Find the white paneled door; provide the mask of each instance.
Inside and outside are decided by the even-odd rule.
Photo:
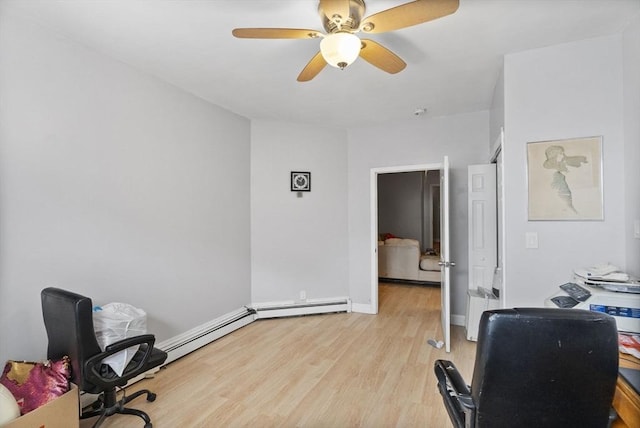
[[[469,279],[468,288],[474,290],[481,287],[491,291],[493,284],[494,271],[497,265],[497,221],[496,164],[468,165],[468,195],[469,267]]]

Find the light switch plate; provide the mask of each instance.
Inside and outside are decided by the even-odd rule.
[[[532,249],[537,249],[538,247],[538,236],[537,232],[526,232],[525,235],[525,248]]]

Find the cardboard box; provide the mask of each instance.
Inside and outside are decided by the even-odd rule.
[[[78,390],[76,385],[72,384],[69,391],[56,399],[6,424],[1,426],[1,428],[79,428],[79,405]]]

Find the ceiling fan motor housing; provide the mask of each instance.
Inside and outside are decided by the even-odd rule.
[[[345,17],[337,15],[329,16],[326,14],[322,8],[322,4],[319,4],[318,9],[325,31],[330,34],[342,31],[355,32],[359,29],[361,21],[365,12],[365,4],[363,0],[349,0],[349,16]]]

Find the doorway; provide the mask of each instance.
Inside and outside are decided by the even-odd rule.
[[[420,253],[436,253],[439,246],[440,222],[439,186],[440,176],[440,170],[430,170],[428,171],[418,171],[378,174],[378,232],[381,240],[387,237],[409,238],[419,242]]]
[[[444,163],[399,166],[376,168],[370,169],[370,209],[371,241],[372,245],[371,258],[371,308],[374,314],[378,313],[378,239],[379,235],[378,226],[378,174],[409,172],[421,172],[435,170],[440,171],[440,216],[441,228],[440,235],[441,253],[440,258],[441,298],[441,316],[443,339],[446,351],[450,352],[450,320],[451,316],[450,293],[450,268],[456,264],[449,260],[450,249],[449,244],[449,164],[448,157],[444,156]]]

